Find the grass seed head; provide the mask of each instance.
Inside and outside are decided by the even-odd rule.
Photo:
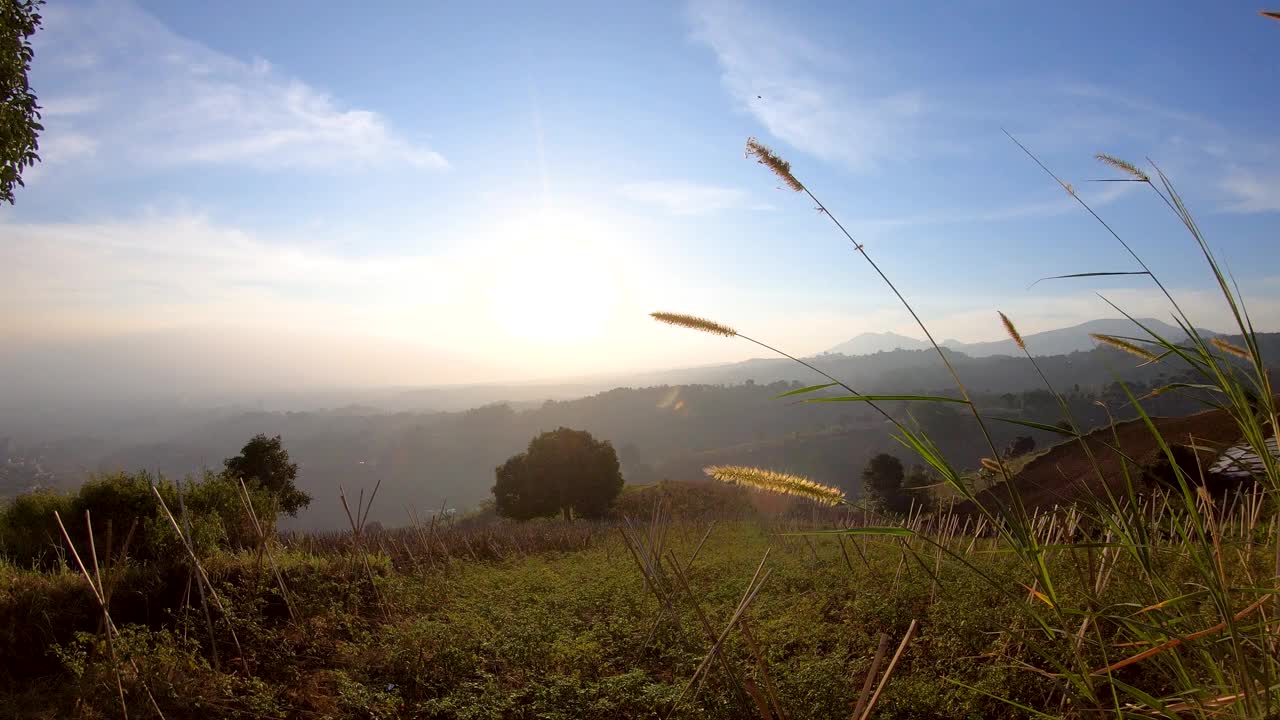
[[[1105,153],[1099,153],[1095,155],[1096,159],[1105,164],[1124,173],[1129,175],[1134,179],[1143,182],[1149,182],[1149,176],[1132,163]]]
[[[1020,349],[1025,351],[1026,347],[1022,337],[1010,319],[1002,312],[998,310],[998,313],[1007,333],[1010,337]]]
[[[804,190],[804,186],[794,177],[789,163],[780,157],[769,148],[752,137],[747,140],[746,151],[748,157],[754,156],[759,163],[767,167],[790,189],[797,192]]]
[[[1245,359],[1252,359],[1250,352],[1246,349],[1238,346],[1222,338],[1215,337],[1210,340],[1212,345],[1223,352]]]
[[[654,312],[649,315],[659,322],[709,333],[729,337],[734,337],[739,334],[733,329],[725,325],[707,319],[685,314],[664,312]]]
[[[1094,333],[1090,335],[1094,340],[1113,347],[1151,362],[1158,360],[1157,356],[1148,350],[1123,339],[1108,335]]]
[[[837,505],[847,502],[844,493],[837,488],[819,483],[797,475],[746,466],[708,466],[703,471],[709,476],[719,481],[787,495],[806,498],[825,505]]]

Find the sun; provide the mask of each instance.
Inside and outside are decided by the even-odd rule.
[[[509,338],[549,345],[559,345],[589,341],[605,334],[621,298],[623,276],[607,228],[573,214],[547,211],[518,224],[498,245],[500,251],[493,255],[493,267],[481,273],[488,276],[490,313],[498,328]]]

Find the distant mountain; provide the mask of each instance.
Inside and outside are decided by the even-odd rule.
[[[1091,350],[1097,344],[1089,335],[1099,334],[1143,337],[1147,334],[1126,318],[1092,320],[1078,325],[1027,335],[1023,338],[1031,352],[1036,355],[1065,355],[1074,352]],[[974,343],[962,343],[952,348],[976,358],[998,355],[1018,355],[1022,354],[1011,339]],[[1156,319],[1138,319],[1143,325],[1167,339],[1176,342],[1186,339],[1186,335],[1180,328]],[[1211,336],[1217,333],[1206,332]]]
[[[1074,326],[1026,335],[1024,340],[1034,355],[1065,355],[1074,352],[1091,350],[1097,344],[1089,335],[1098,334],[1129,336],[1141,336],[1146,335],[1127,318],[1093,320]],[[829,352],[847,355],[867,355],[898,349],[922,349],[930,347],[925,341],[892,333],[863,333],[833,348]],[[967,343],[951,340],[944,341],[943,346],[976,358],[1000,355],[1021,355],[1020,351],[1010,338],[996,341]],[[1147,318],[1139,322],[1170,340],[1179,341],[1187,337],[1181,329],[1159,320]],[[1200,330],[1211,337],[1217,333]]]
[[[925,341],[891,332],[876,333],[872,332],[864,332],[845,342],[830,349],[828,352],[852,356],[859,355],[866,355],[897,350],[917,350],[929,348],[929,344]]]

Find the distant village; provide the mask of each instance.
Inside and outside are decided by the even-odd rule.
[[[0,439],[0,497],[11,497],[18,494],[54,485],[54,473],[45,469],[42,463],[42,456],[26,451],[19,451],[10,438],[4,437]]]

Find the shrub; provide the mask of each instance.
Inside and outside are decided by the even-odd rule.
[[[83,559],[89,563],[87,513],[93,529],[93,543],[101,563],[127,549],[128,555],[135,560],[150,561],[185,558],[185,552],[155,497],[152,487],[157,488],[170,510],[189,533],[198,553],[218,548],[241,548],[253,545],[257,536],[240,498],[239,481],[228,476],[208,473],[200,480],[188,480],[180,484],[141,472],[133,474],[116,473],[92,477],[73,495],[41,491],[21,495],[0,512],[0,552],[17,566],[50,568],[64,561],[67,549],[53,512],[57,511]],[[275,494],[256,484],[247,484],[252,504],[265,532],[273,531],[277,515]]]
[[[661,501],[665,503],[669,515],[674,518],[691,519],[710,517],[739,516],[755,513],[755,509],[746,490],[742,487],[704,481],[698,482],[687,482],[663,480],[654,485],[626,486],[614,506],[614,516],[639,519],[648,518],[652,512],[655,503]]]
[[[67,518],[71,515],[73,499],[71,495],[49,490],[38,490],[17,496],[0,513],[0,555],[21,566],[51,566],[58,563],[62,547],[60,535],[54,516],[55,511]]]

